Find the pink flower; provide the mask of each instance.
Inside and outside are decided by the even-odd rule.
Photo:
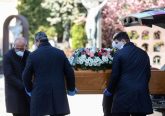
[[[103,25],[102,32],[102,37],[103,41],[106,41],[102,44],[106,47],[110,47],[109,46],[111,43],[110,39],[112,39],[113,35],[118,31],[123,30],[123,26],[121,25],[121,21],[119,19],[121,18],[129,15],[135,13],[148,9],[153,8],[159,8],[165,6],[165,0],[128,0],[118,1],[120,0],[113,1],[109,0],[107,4],[104,8],[102,12],[102,19],[103,17],[102,24]],[[118,25],[118,26],[116,25],[117,23]]]
[[[95,54],[91,53],[89,55],[91,58],[95,56],[93,55]]]
[[[91,50],[87,49],[85,50],[86,54],[90,56],[90,51]]]

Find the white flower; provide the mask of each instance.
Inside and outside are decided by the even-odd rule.
[[[79,62],[82,66],[83,62],[81,59]]]
[[[109,61],[109,64],[112,64],[112,61]]]
[[[89,66],[92,66],[92,63],[90,61]]]
[[[89,61],[87,59],[85,62],[85,66],[89,66]]]
[[[99,63],[97,63],[97,66],[101,66],[101,64]]]
[[[77,64],[83,64],[84,60],[84,58],[83,60],[80,56],[77,61]]]
[[[97,58],[96,56],[95,61],[98,62],[102,61],[98,56]]]
[[[88,66],[89,64],[90,63],[86,63],[85,61],[85,66]]]
[[[90,59],[89,62],[93,64],[94,60],[92,59]]]
[[[110,52],[111,51],[113,50],[109,48],[105,48],[105,50]]]
[[[97,66],[97,62],[95,60],[93,63],[94,66]]]
[[[113,60],[113,58],[109,53],[108,58],[112,60]]]
[[[82,60],[83,59],[86,59],[86,55],[81,55]]]
[[[74,61],[74,57],[72,57],[68,59],[71,65],[73,65]]]
[[[103,64],[104,64],[104,62],[102,60],[98,63]]]
[[[108,57],[104,56],[102,56],[102,60],[105,62],[108,62],[109,61]]]

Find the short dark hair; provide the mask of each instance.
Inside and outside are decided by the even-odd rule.
[[[114,40],[116,40],[121,41],[122,39],[126,40],[126,42],[130,41],[130,39],[127,33],[125,32],[120,32],[118,33],[117,33],[113,39]]]
[[[35,40],[38,41],[47,41],[48,40],[47,36],[45,32],[39,32],[35,34]]]

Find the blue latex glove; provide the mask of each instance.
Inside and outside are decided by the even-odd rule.
[[[108,88],[106,88],[103,93],[105,96],[112,96],[112,94],[106,89]]]
[[[74,96],[78,91],[75,87],[75,90],[73,91],[67,91],[67,94],[70,96]]]
[[[26,88],[25,87],[25,91],[28,96],[31,97],[31,92],[28,92]]]

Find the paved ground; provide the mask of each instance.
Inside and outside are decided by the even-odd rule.
[[[102,99],[102,95],[77,95],[73,97],[69,97],[70,106],[71,110],[71,114],[68,116],[103,116],[101,104]],[[4,82],[2,77],[4,76],[0,75],[0,116],[12,116],[11,114],[7,114],[5,111],[5,104],[4,100],[5,102],[4,93]],[[152,115],[149,116],[161,116],[161,114],[159,113],[155,113]]]

